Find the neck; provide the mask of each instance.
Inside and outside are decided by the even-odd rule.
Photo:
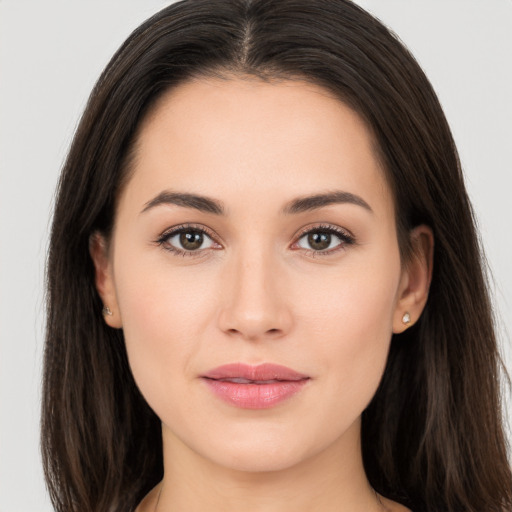
[[[381,512],[385,509],[366,479],[362,461],[360,438],[360,423],[356,422],[343,437],[320,452],[305,458],[292,466],[270,471],[250,471],[228,468],[205,458],[185,445],[163,425],[164,457],[164,478],[148,504],[148,512],[187,512],[220,511],[227,512],[243,510],[258,512],[282,512],[292,510],[299,512],[321,511],[326,512]]]

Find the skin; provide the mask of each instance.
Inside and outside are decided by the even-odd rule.
[[[371,135],[359,116],[321,87],[297,81],[265,82],[245,77],[188,81],[163,96],[141,126],[133,173],[119,200],[112,239],[108,243],[97,233],[90,243],[98,291],[113,314],[104,318],[111,327],[123,329],[131,370],[142,393],[162,422],[165,473],[163,481],[141,503],[137,512],[244,510],[261,512],[298,511],[357,511],[407,510],[398,504],[377,496],[369,485],[363,469],[360,442],[360,416],[376,391],[384,370],[392,334],[408,328],[401,319],[407,310],[415,323],[427,300],[432,264],[432,232],[422,225],[410,233],[417,252],[410,262],[400,262],[392,194],[373,150]],[[233,362],[282,364],[311,377],[300,393],[268,410],[241,409],[223,402],[211,393],[200,376],[215,367]],[[372,209],[351,203],[333,204],[302,213],[284,215],[279,211],[292,199],[334,190],[346,191],[361,197]],[[221,216],[167,203],[143,210],[160,192],[170,190],[209,196],[223,202],[228,214]],[[167,229],[187,223],[209,231],[196,255],[177,255],[167,250],[171,244],[183,250],[178,237],[156,242]],[[354,236],[351,244],[332,234],[327,254],[316,254],[303,230],[333,225]]]

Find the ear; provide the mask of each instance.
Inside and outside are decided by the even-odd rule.
[[[425,225],[420,225],[412,230],[410,234],[412,249],[412,253],[409,261],[405,263],[402,273],[397,298],[398,297],[393,319],[393,333],[400,333],[404,331],[418,320],[424,308],[427,301],[432,277],[434,245],[434,236],[431,228]]]
[[[116,328],[122,328],[122,323],[118,305],[113,274],[112,263],[108,253],[108,245],[104,236],[97,232],[90,235],[89,244],[89,250],[95,269],[95,285],[104,305],[112,314],[103,314],[105,322],[111,327]]]

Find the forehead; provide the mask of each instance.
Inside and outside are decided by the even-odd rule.
[[[287,80],[270,82],[246,78],[227,79],[197,79],[183,83],[164,94],[155,105],[140,127],[131,189],[147,199],[168,188],[187,190],[230,200],[250,190],[255,198],[259,193],[266,198],[274,197],[280,204],[287,198],[335,188],[366,195],[371,201],[391,202],[390,193],[374,149],[372,136],[360,116],[325,89],[309,82]]]

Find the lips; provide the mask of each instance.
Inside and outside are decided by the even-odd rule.
[[[301,390],[308,381],[309,377],[284,366],[266,363],[257,366],[253,366],[241,363],[235,363],[221,366],[210,371],[202,376],[210,391],[224,401],[237,407],[249,409],[264,409],[272,407],[290,398]]]
[[[271,381],[296,381],[309,378],[308,376],[297,372],[284,366],[266,363],[257,366],[253,366],[241,363],[235,363],[221,366],[210,371],[203,376],[215,380],[223,380],[242,379],[248,381],[258,382]]]

